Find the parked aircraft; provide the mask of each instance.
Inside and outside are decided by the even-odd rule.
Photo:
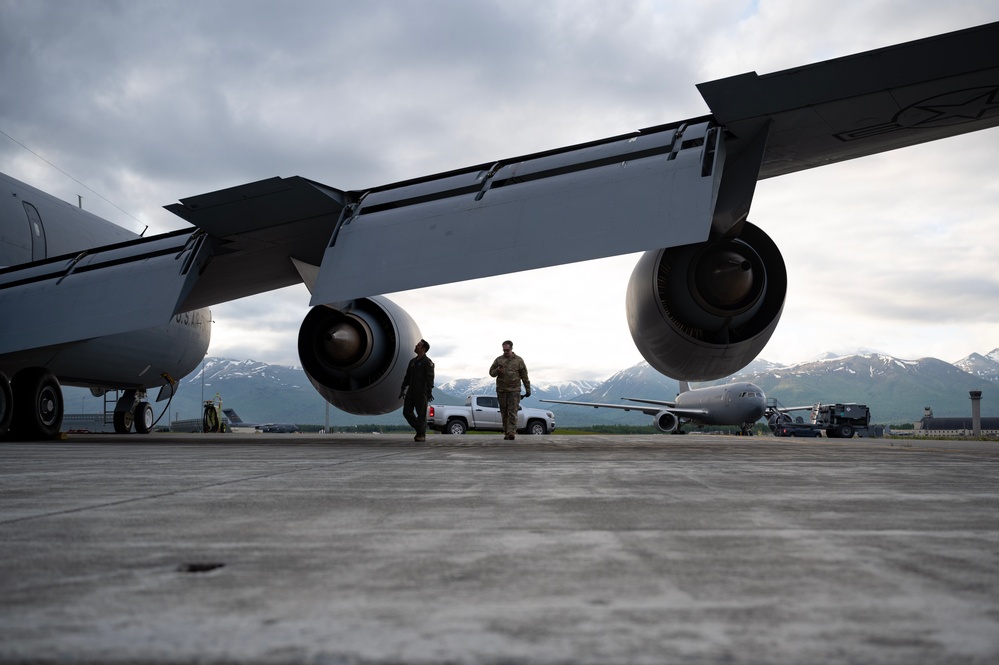
[[[293,433],[299,431],[298,425],[286,423],[264,423],[260,424],[254,423],[245,423],[232,408],[227,408],[222,411],[228,419],[231,427],[234,431],[238,431],[242,429],[252,429],[267,433]]]
[[[164,294],[148,264],[131,256],[140,248],[145,257],[161,255],[170,272],[176,272],[172,239],[163,236],[144,238],[7,176],[0,175],[0,438],[9,427],[25,438],[47,438],[58,434],[64,409],[60,384],[88,387],[98,396],[112,390],[123,390],[115,405],[113,419],[116,432],[149,432],[155,420],[152,406],[146,400],[147,389],[161,387],[157,402],[171,397],[176,381],[195,369],[206,354],[210,339],[211,313],[206,307],[163,314],[151,301]],[[121,324],[105,325],[102,318],[123,317]],[[102,245],[99,255],[87,251]]]
[[[140,391],[182,375],[207,343],[208,306],[304,281],[312,292],[312,308],[298,331],[299,360],[313,385],[331,404],[351,413],[378,414],[399,409],[398,388],[420,331],[407,312],[380,294],[644,250],[625,293],[627,316],[634,342],[651,367],[680,380],[712,380],[733,374],[754,359],[775,331],[785,300],[787,277],[782,255],[767,233],[747,220],[758,180],[999,125],[999,22],[762,76],[750,73],[697,85],[711,114],[564,148],[507,159],[364,190],[344,191],[301,177],[273,178],[185,199],[166,207],[197,228],[131,240],[72,208],[5,177],[0,242],[0,282],[0,375],[0,433],[11,421],[23,436],[48,436],[58,429],[63,405],[59,383]]]
[[[621,398],[635,404],[592,403],[563,400],[539,400],[545,402],[599,408],[609,408],[627,411],[637,411],[653,416],[653,424],[660,431],[667,433],[683,433],[683,426],[689,423],[699,426],[739,426],[743,434],[751,433],[753,424],[764,415],[766,408],[766,398],[762,390],[752,383],[740,382],[694,389],[690,389],[687,381],[679,381],[680,391],[674,402],[637,398]]]

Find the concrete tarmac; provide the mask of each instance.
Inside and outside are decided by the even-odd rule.
[[[0,443],[0,663],[246,663],[250,664],[483,663],[999,663],[999,444],[993,442],[744,438],[727,436],[541,436],[505,442],[498,435],[432,436],[422,445],[402,435],[149,435],[143,436],[71,435],[64,442]]]

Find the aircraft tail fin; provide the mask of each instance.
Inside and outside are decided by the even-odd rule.
[[[227,416],[231,424],[235,425],[239,425],[243,423],[243,422],[233,408],[227,408],[223,409],[223,413]]]
[[[679,394],[685,393],[690,390],[689,383],[686,381],[678,381],[679,389]]]

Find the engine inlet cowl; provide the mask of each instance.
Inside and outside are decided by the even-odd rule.
[[[731,375],[751,362],[767,343],[778,323],[786,295],[787,281],[786,268],[780,252],[769,236],[747,221],[738,237],[646,252],[635,267],[629,282],[626,304],[629,327],[636,346],[651,366],[666,375],[679,380],[696,381],[716,380]]]
[[[313,307],[300,327],[298,343],[300,361],[307,376],[318,392],[329,402],[341,410],[355,414],[376,415],[390,412],[402,406],[399,391],[409,362],[411,350],[421,338],[421,332],[407,312],[387,298],[378,296]]]

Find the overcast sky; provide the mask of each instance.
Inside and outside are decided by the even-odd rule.
[[[343,189],[358,189],[609,136],[708,113],[694,84],[750,71],[762,74],[998,20],[999,4],[976,0],[804,2],[800,0],[648,2],[565,0],[342,2],[323,0],[161,2],[0,0],[0,144],[0,171],[73,202],[82,194],[85,208],[129,228],[153,234],[185,226],[161,206],[191,196],[268,177],[300,175]],[[768,232],[784,253],[790,283],[782,320],[761,358],[790,364],[825,353],[876,349],[908,360],[928,356],[951,361],[999,347],[999,128],[760,182],[749,219]],[[624,315],[624,294],[636,255],[394,294],[420,325],[442,378],[483,377],[503,338],[513,339],[537,383],[574,378],[603,379],[642,360],[630,337]],[[212,355],[297,366],[296,333],[310,301],[306,288],[300,286],[213,307]]]

